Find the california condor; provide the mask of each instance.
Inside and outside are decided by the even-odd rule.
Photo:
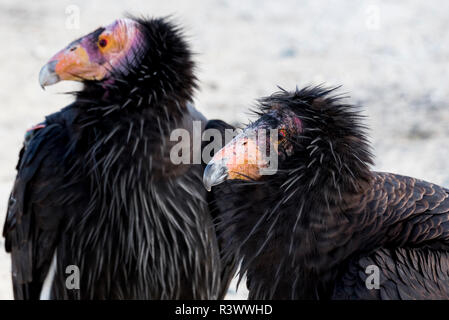
[[[259,118],[214,156],[204,172],[204,183],[207,189],[211,188],[220,210],[220,226],[227,254],[236,254],[241,262],[241,275],[246,273],[250,299],[449,299],[449,190],[425,181],[395,174],[370,171],[373,160],[359,108],[345,103],[342,96],[334,94],[334,90],[321,87],[308,87],[294,92],[282,91],[260,101]],[[260,169],[267,169],[270,142],[277,157],[277,171],[261,173]],[[262,129],[277,129],[276,135],[257,136]],[[374,278],[368,279],[377,269],[379,273],[377,287]],[[246,150],[247,156],[235,150]]]
[[[83,89],[75,93],[75,101],[60,111],[46,117],[45,121],[28,132],[17,167],[18,173],[11,195],[3,234],[6,239],[6,251],[11,252],[14,295],[16,299],[214,299],[224,297],[232,272],[221,265],[219,249],[206,197],[207,193],[202,186],[202,164],[174,164],[170,159],[170,149],[176,143],[169,139],[172,130],[182,128],[191,132],[194,120],[200,121],[203,129],[207,120],[190,105],[197,83],[190,51],[179,27],[167,19],[122,18],[73,42],[57,54],[40,70],[39,81],[43,87],[64,80],[75,80],[83,82]],[[66,288],[66,280],[76,267],[79,271],[79,287]]]

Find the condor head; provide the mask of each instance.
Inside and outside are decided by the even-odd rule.
[[[42,68],[39,75],[39,81],[42,88],[56,83],[62,80],[69,80],[80,81],[93,80],[100,81],[107,78],[112,72],[117,70],[125,72],[128,63],[138,58],[143,49],[139,23],[132,19],[123,18],[117,20],[105,27],[101,27],[90,33],[72,42],[66,47],[54,55]]]
[[[308,87],[294,92],[281,91],[261,100],[258,113],[259,119],[248,127],[217,153],[208,164],[203,174],[203,183],[208,190],[224,181],[246,183],[256,182],[277,185],[283,190],[291,189],[300,192],[307,192],[311,190],[331,189],[335,192],[359,192],[369,184],[371,177],[369,166],[373,163],[361,116],[357,107],[342,102],[343,97],[333,94],[335,88]],[[277,163],[273,166],[273,156],[268,150],[274,151]]]

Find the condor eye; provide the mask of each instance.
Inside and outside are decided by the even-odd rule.
[[[104,39],[100,39],[98,43],[99,46],[103,48],[106,47],[106,46],[108,42],[107,40],[103,38]]]
[[[279,136],[284,137],[286,137],[287,133],[285,129],[280,129],[278,130]]]

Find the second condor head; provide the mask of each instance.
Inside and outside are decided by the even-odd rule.
[[[327,200],[341,198],[344,193],[358,193],[369,185],[371,174],[369,168],[372,162],[369,146],[357,107],[342,103],[342,96],[334,94],[335,88],[330,89],[315,87],[290,92],[282,91],[260,100],[258,115],[259,119],[245,128],[243,132],[235,138],[214,156],[205,171],[203,180],[208,191],[213,186],[226,181],[248,186],[266,184],[278,192],[277,199],[284,203],[292,197],[316,194],[325,196]]]

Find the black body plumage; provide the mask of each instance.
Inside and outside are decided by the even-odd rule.
[[[241,262],[241,275],[246,274],[250,299],[449,299],[449,190],[421,180],[389,173],[373,172],[369,168],[373,162],[361,117],[357,107],[343,103],[342,97],[333,94],[334,89],[313,87],[291,92],[283,91],[261,100],[259,116],[267,122],[278,123],[281,117],[294,115],[302,121],[302,131],[291,136],[289,143],[293,146],[288,155],[280,151],[278,173],[255,181],[229,180],[213,188],[216,204],[220,210],[219,225],[228,255],[238,255]],[[365,282],[369,274],[364,272],[370,264],[380,269],[380,289],[368,289]]]
[[[125,66],[119,70],[110,70],[111,76],[105,81],[84,81],[84,89],[75,93],[76,101],[60,111],[47,117],[45,127],[33,131],[21,152],[16,181],[12,192],[4,229],[7,251],[11,252],[14,294],[17,299],[38,299],[55,251],[57,261],[51,297],[57,299],[208,299],[223,298],[229,279],[220,279],[221,269],[220,255],[214,229],[201,179],[202,165],[173,165],[168,155],[173,142],[169,141],[170,132],[177,127],[192,131],[192,120],[207,122],[190,104],[196,85],[194,66],[189,49],[179,29],[166,19],[136,19],[144,40]],[[80,290],[67,289],[65,268],[69,265],[77,265],[80,271]]]

